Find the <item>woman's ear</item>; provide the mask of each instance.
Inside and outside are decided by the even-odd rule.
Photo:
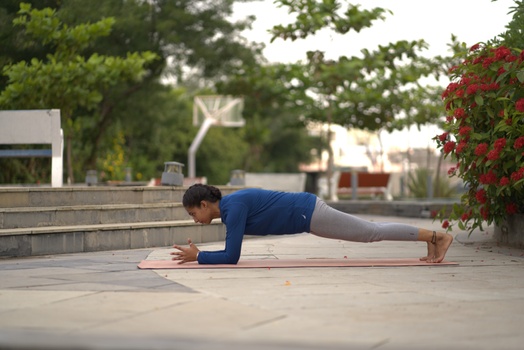
[[[207,208],[208,206],[208,202],[203,200],[200,202],[200,208]]]

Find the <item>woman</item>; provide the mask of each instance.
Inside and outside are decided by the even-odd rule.
[[[275,235],[308,232],[321,237],[360,242],[372,242],[384,240],[401,241],[427,241],[428,255],[420,259],[432,263],[442,262],[453,239],[450,234],[432,231],[398,223],[373,223],[333,209],[315,195],[304,192],[299,193],[281,192],[258,189],[243,189],[223,197],[219,189],[210,185],[195,184],[186,191],[183,197],[183,206],[196,223],[210,224],[213,219],[221,218],[226,227],[225,249],[220,251],[201,251],[188,239],[189,247],[173,245],[178,251],[171,253],[180,264],[196,260],[201,264],[236,264],[240,257],[243,235]]]

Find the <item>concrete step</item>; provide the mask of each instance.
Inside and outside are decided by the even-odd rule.
[[[6,229],[36,227],[63,226],[103,224],[147,222],[185,220],[190,218],[181,203],[150,203],[148,204],[126,204],[104,205],[55,206],[41,207],[32,207],[0,208],[0,229]]]
[[[177,220],[175,221],[166,221],[86,225],[38,227],[34,228],[0,229],[0,257],[13,257],[86,252],[157,247],[164,247],[176,244],[187,244],[187,239],[191,238],[194,243],[211,242],[225,240],[225,227],[221,222],[216,220],[210,225],[195,224],[192,220]]]
[[[0,208],[60,206],[93,205],[116,204],[137,204],[160,203],[180,203],[187,187],[171,186],[96,186],[68,186],[59,188],[43,187],[4,187],[0,188]],[[223,195],[233,192],[241,187],[225,186],[219,187]]]

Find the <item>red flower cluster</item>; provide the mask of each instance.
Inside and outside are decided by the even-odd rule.
[[[493,83],[486,84],[482,84],[480,85],[480,89],[485,92],[491,91],[498,90],[500,87],[498,83],[492,82]]]
[[[465,140],[461,140],[457,146],[455,151],[457,155],[458,154],[462,153],[467,146],[467,142]]]
[[[472,130],[473,129],[469,126],[464,126],[459,129],[459,135],[464,136],[468,136]]]
[[[466,89],[466,93],[469,95],[474,95],[480,87],[479,85],[475,84],[470,84],[472,85],[468,85]]]
[[[458,119],[464,118],[466,115],[465,110],[462,108],[456,108],[454,112],[454,116]]]
[[[486,185],[495,184],[498,182],[497,175],[491,170],[490,170],[485,174],[481,174],[479,177],[479,182]]]
[[[522,99],[517,100],[515,104],[515,109],[519,112],[524,113],[524,98],[520,98]]]
[[[482,204],[486,203],[487,199],[486,195],[486,191],[484,189],[480,189],[480,190],[476,192],[476,198],[478,202]]]
[[[455,149],[455,144],[457,144],[453,141],[448,141],[444,146],[444,151],[447,155]]]
[[[507,141],[506,138],[500,138],[495,141],[494,146],[495,150],[501,151],[506,145]]]
[[[495,160],[499,159],[500,151],[499,151],[495,149],[490,151],[487,156],[488,160]]]
[[[504,176],[500,179],[499,185],[502,186],[506,186],[510,184],[510,181],[508,177]]]
[[[488,149],[488,147],[487,143],[482,143],[478,145],[477,146],[475,149],[475,155],[480,156],[481,156],[487,153]]]
[[[447,139],[449,134],[450,133],[446,132],[444,133],[439,136],[439,140],[442,142],[445,142]]]
[[[485,69],[488,69],[493,62],[495,62],[495,59],[492,57],[488,57],[483,60],[481,60],[478,62],[476,63],[482,63],[482,67]]]
[[[515,140],[514,145],[514,149],[519,149],[524,147],[524,136],[521,136]]]
[[[517,181],[522,180],[520,179],[524,178],[524,167],[518,170],[513,172],[511,175],[511,179],[516,182]]]
[[[461,221],[465,222],[465,221],[469,220],[469,219],[471,216],[471,211],[467,212],[466,212],[461,215]]]
[[[502,60],[506,59],[507,56],[511,56],[511,51],[506,47],[502,46],[495,49],[495,59],[498,60]]]

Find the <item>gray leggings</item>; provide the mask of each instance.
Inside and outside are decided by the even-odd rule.
[[[415,241],[418,237],[418,228],[409,225],[396,223],[379,223],[367,221],[346,213],[341,212],[329,206],[318,197],[312,217],[310,227],[310,232],[315,235],[327,238],[359,242],[372,242],[384,240],[401,241]]]

